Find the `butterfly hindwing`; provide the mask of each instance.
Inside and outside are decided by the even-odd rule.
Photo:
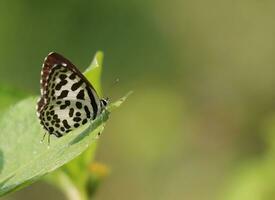
[[[87,80],[71,62],[56,53],[52,53],[45,59],[41,76],[41,99],[39,100],[37,109],[40,121],[43,126],[49,133],[60,137],[74,129],[86,123],[90,120],[95,118],[101,111],[101,107],[100,100],[95,90]]]
[[[94,114],[89,111],[89,105],[86,103],[73,100],[57,100],[59,101],[54,101],[50,104],[45,106],[45,107],[41,113],[40,117],[42,124],[47,131],[51,134],[58,136],[56,137],[60,137],[74,129],[86,123],[90,120],[91,120],[93,115]],[[82,108],[77,107],[78,104],[82,105]]]

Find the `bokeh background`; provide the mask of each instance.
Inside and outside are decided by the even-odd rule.
[[[113,113],[100,140],[96,160],[110,167],[111,173],[97,191],[96,200],[183,200],[271,200],[275,199],[275,51],[275,2],[266,0],[261,1],[249,0],[228,1],[210,0],[174,0],[170,1],[152,0],[142,0],[136,1],[126,0],[114,1],[84,0],[42,1],[30,0],[20,1],[0,1],[0,102],[3,107],[29,95],[38,95],[40,72],[43,59],[52,50],[64,55],[83,70],[88,66],[96,51],[101,50],[105,53],[103,78],[104,94],[114,100],[130,90],[135,92],[120,109]],[[2,199],[9,200],[42,199],[51,199],[64,200],[64,196],[54,188],[41,181]],[[121,79],[118,85],[112,86],[116,78]]]

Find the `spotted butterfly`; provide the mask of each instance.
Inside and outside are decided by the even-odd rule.
[[[57,137],[61,137],[67,133],[80,126],[85,124],[91,120],[93,120],[99,115],[100,115],[108,103],[106,99],[100,99],[97,93],[92,85],[78,69],[68,60],[59,54],[53,52],[46,57],[42,66],[40,85],[41,83],[41,96],[37,103],[37,113],[40,123],[49,135],[53,134]],[[45,137],[46,133],[43,138]]]

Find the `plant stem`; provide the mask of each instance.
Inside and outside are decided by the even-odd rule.
[[[69,200],[89,200],[89,199],[85,190],[85,189],[80,188],[75,185],[65,173],[60,173],[59,171],[58,176],[58,181],[54,184],[61,189],[67,198]]]

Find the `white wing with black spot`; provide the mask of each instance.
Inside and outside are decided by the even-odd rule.
[[[102,111],[103,107],[99,98],[95,90],[89,82],[73,64],[62,56],[56,53],[51,53],[46,57],[42,68],[41,77],[41,97],[37,104],[37,113],[41,123],[45,130],[47,130],[49,134],[53,134],[59,137],[84,124],[91,120],[95,119]]]

